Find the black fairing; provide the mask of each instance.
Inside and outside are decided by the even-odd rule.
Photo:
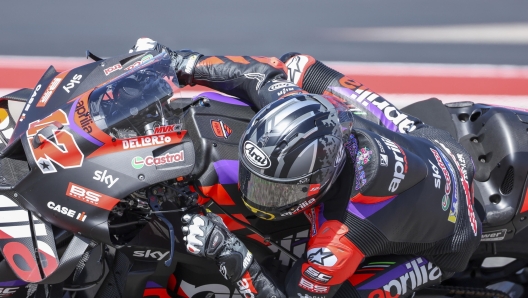
[[[486,105],[469,102],[451,103],[438,107],[438,100],[432,99],[417,103],[403,109],[420,118],[425,122],[434,126],[442,126],[452,134],[461,143],[471,156],[475,167],[474,188],[476,202],[476,208],[483,221],[484,234],[488,232],[495,231],[505,236],[504,240],[512,238],[514,234],[525,228],[528,223],[524,199],[527,185],[528,169],[528,111],[520,109]],[[435,105],[435,118],[431,117],[431,105]]]

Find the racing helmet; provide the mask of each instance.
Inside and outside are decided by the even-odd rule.
[[[344,146],[346,140],[348,140],[353,123],[353,116],[344,103],[335,97],[309,94],[296,94],[267,105],[253,117],[242,137],[239,146],[240,165],[239,170],[239,184],[244,204],[260,218],[268,220],[282,220],[300,213],[318,202],[340,173],[346,161]]]

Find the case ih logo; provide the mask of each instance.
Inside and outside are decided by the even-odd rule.
[[[119,202],[119,200],[106,195],[100,193],[85,187],[74,184],[74,183],[70,182],[66,191],[66,195],[70,197],[106,210],[112,210],[115,205]]]
[[[158,157],[148,156],[144,158],[137,156],[132,160],[132,166],[136,169],[140,169],[146,166],[154,166],[163,165],[167,164],[180,162],[184,161],[184,152],[182,149],[181,151],[173,154],[169,153]]]
[[[211,120],[211,126],[214,133],[216,137],[223,138],[227,139],[231,134],[232,132],[231,128],[221,120]]]

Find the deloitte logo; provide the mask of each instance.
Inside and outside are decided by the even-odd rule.
[[[151,166],[155,165],[155,166],[184,161],[184,152],[182,149],[181,151],[173,154],[169,153],[158,157],[148,156],[144,158],[139,156],[134,157],[131,163],[132,167],[136,169],[140,169],[146,166]]]

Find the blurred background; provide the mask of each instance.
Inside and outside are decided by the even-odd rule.
[[[217,1],[209,0],[180,1],[174,0],[140,1],[135,0],[87,1],[56,0],[52,1],[13,1],[3,4],[0,15],[0,96],[22,87],[33,88],[44,70],[52,63],[58,70],[65,70],[91,61],[85,59],[85,51],[89,50],[98,56],[107,57],[127,52],[139,37],[150,37],[174,49],[188,48],[208,55],[254,55],[279,56],[286,52],[295,51],[310,54],[358,80],[397,104],[402,105],[434,96],[446,102],[468,100],[528,108],[528,1],[453,0],[435,1],[411,0],[390,1],[374,0],[369,1],[273,0],[262,1],[242,0]]]

